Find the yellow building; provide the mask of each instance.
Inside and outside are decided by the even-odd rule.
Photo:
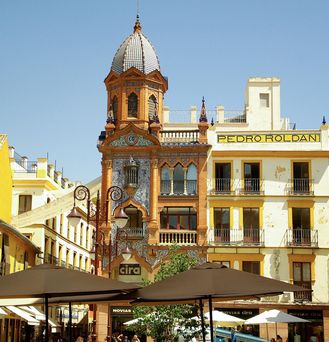
[[[10,222],[11,217],[12,191],[12,179],[10,165],[7,136],[3,134],[0,134],[0,166],[1,164],[0,171],[0,218],[6,222]]]
[[[12,199],[12,175],[11,171],[7,135],[0,135],[0,224],[0,276],[23,270],[34,265],[36,256],[40,250],[26,237],[17,229],[9,224],[11,219]],[[7,308],[5,308],[6,315],[0,315],[0,342],[9,341],[19,341],[21,337],[22,331],[26,332],[30,330],[29,326],[21,317],[16,315]]]
[[[16,153],[14,147],[9,147],[13,181],[12,208],[12,224],[16,227],[40,249],[40,254],[36,261],[37,264],[46,263],[69,268],[85,272],[90,272],[92,268],[90,251],[92,246],[93,227],[88,224],[86,220],[87,209],[84,202],[79,203],[79,210],[83,218],[77,226],[70,225],[67,218],[74,204],[73,194],[76,184],[63,177],[62,172],[56,170],[55,166],[49,163],[47,158],[42,157],[32,161],[27,157]],[[68,319],[68,308],[64,306],[52,307],[49,314],[57,326],[52,328],[52,332],[59,332],[61,319],[64,324]],[[87,312],[86,306],[75,307],[73,309],[73,318],[72,322],[76,327],[76,333],[87,334],[87,325],[78,324]],[[87,184],[93,197],[100,188],[100,178]]]

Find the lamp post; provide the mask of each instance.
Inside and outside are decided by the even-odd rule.
[[[107,251],[109,255],[109,264],[111,261],[111,242],[107,245],[104,231],[100,230],[103,223],[108,224],[109,215],[108,211],[109,201],[121,201],[123,194],[123,190],[117,186],[113,186],[108,189],[106,195],[106,201],[103,208],[100,203],[100,195],[97,191],[96,204],[92,205],[90,191],[86,186],[80,185],[74,189],[74,205],[71,211],[67,216],[69,223],[73,226],[77,226],[82,218],[76,206],[76,201],[86,201],[87,207],[87,226],[91,222],[93,222],[95,227],[94,242],[94,248],[95,256],[94,260],[95,266],[95,274],[98,275],[99,265],[99,247],[103,248],[102,249],[101,259],[103,260]],[[128,217],[123,208],[121,206],[114,218],[114,223],[120,228],[124,227],[128,221]],[[94,303],[93,308],[93,340],[96,340],[96,306]],[[128,252],[131,257],[131,253],[128,247]]]

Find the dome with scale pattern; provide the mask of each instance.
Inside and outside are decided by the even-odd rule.
[[[141,26],[139,20],[138,15],[134,28],[134,32],[130,36],[126,38],[117,51],[113,59],[111,70],[115,71],[116,73],[120,74],[128,70],[129,68],[134,67],[136,68],[145,74],[147,74],[155,70],[160,71],[160,66],[158,58],[155,50],[150,41],[145,37],[141,31]]]

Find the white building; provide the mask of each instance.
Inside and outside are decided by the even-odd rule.
[[[260,304],[254,304],[254,310],[272,306],[312,320],[308,327],[289,327],[289,337],[293,339],[294,334],[303,335],[307,338],[314,334],[320,334],[326,331],[326,321],[329,315],[328,307],[329,235],[328,231],[329,209],[328,201],[329,197],[329,162],[328,126],[324,122],[319,130],[298,130],[290,126],[288,119],[282,119],[280,111],[280,80],[276,78],[249,78],[246,89],[244,111],[238,116],[226,118],[223,107],[217,117],[217,121],[208,132],[208,140],[212,147],[208,164],[208,228],[208,260],[222,262],[234,268],[297,284],[305,288],[311,288],[314,293],[306,292],[296,293],[290,297],[286,295],[265,300]],[[241,304],[220,305],[216,307],[240,311],[244,308]],[[288,326],[282,326],[280,333],[284,338],[288,337]]]

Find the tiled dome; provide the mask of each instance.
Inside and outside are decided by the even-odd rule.
[[[160,70],[159,61],[154,48],[148,39],[143,35],[138,17],[134,28],[134,32],[130,36],[126,38],[117,51],[113,59],[111,69],[120,74],[132,67],[136,68],[145,74],[147,74],[155,70]]]

